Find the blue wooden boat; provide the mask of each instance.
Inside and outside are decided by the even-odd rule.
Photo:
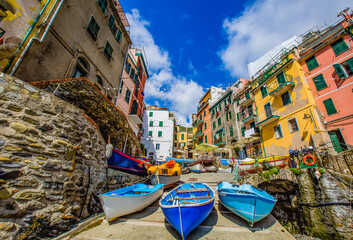
[[[179,233],[184,240],[189,233],[204,221],[210,213],[212,209],[214,204],[215,194],[213,190],[207,185],[202,183],[185,183],[187,184],[180,185],[174,189],[162,198],[159,203],[162,210],[167,220]]]
[[[231,211],[239,216],[249,222],[250,227],[253,227],[254,223],[264,218],[269,215],[273,208],[277,200],[273,196],[269,195],[266,191],[262,190],[247,184],[241,185],[237,185],[226,182],[221,182],[217,187],[217,191],[219,196],[220,202],[227,208]]]
[[[120,171],[137,175],[142,176],[146,176],[148,167],[152,166],[151,164],[147,162],[130,156],[114,148],[113,148],[111,156],[109,157],[107,161],[109,169],[110,168],[112,168]]]
[[[111,221],[121,216],[133,213],[141,210],[151,204],[155,201],[160,198],[163,193],[163,189],[164,185],[160,184],[152,186],[153,185],[139,184],[134,184],[136,185],[129,186],[99,195],[100,200],[106,216],[107,221]]]
[[[195,160],[191,159],[177,158],[167,157],[166,161],[174,160],[175,161],[178,163],[182,164],[184,163],[188,164],[189,163],[193,163],[193,161]]]

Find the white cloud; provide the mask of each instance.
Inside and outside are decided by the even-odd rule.
[[[197,105],[204,92],[202,87],[192,80],[189,80],[182,76],[175,76],[172,71],[171,66],[171,62],[168,51],[167,51],[156,44],[151,33],[148,30],[149,22],[142,18],[138,10],[133,9],[131,13],[127,13],[126,15],[130,24],[131,40],[136,44],[143,44],[148,62],[148,68],[150,77],[146,83],[145,90],[145,99],[148,105],[156,103],[168,105],[159,107],[168,107],[170,111],[174,111],[179,124],[186,126],[191,125],[191,116],[196,110]],[[196,73],[196,69],[194,69],[191,60],[188,67],[192,67],[193,73]]]
[[[225,19],[223,25],[224,30],[228,38],[228,45],[223,49],[219,53],[225,68],[230,72],[232,76],[241,77],[248,77],[247,64],[256,60],[277,45],[295,35],[299,35],[316,26],[322,24],[325,20],[331,22],[339,20],[336,16],[338,11],[343,10],[345,7],[352,6],[352,2],[347,0],[298,0],[294,1],[272,0],[257,0],[249,6],[238,16],[232,19]]]

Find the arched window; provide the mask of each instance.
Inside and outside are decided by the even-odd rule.
[[[80,57],[79,57],[75,68],[73,74],[72,78],[86,77],[88,76],[89,70],[89,65],[87,61],[84,58]]]

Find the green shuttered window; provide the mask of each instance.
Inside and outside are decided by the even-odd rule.
[[[150,121],[149,124],[149,126],[153,126],[153,121]]]
[[[162,131],[158,131],[158,137],[161,137],[162,135]]]
[[[267,86],[265,85],[261,87],[261,92],[262,98],[266,97],[268,95]]]
[[[327,87],[326,81],[325,80],[322,74],[319,75],[313,78],[313,81],[317,90],[318,91]]]
[[[106,0],[98,0],[98,3],[99,7],[104,14],[105,14],[107,8],[107,4],[108,5]]]
[[[331,98],[328,99],[323,101],[324,104],[327,111],[327,114],[330,115],[336,113],[337,113],[337,111],[335,107]]]
[[[86,29],[86,30],[95,42],[97,40],[97,36],[100,29],[99,25],[98,24],[94,18],[92,16],[90,20],[90,21]]]
[[[340,64],[334,64],[333,67],[334,67],[336,72],[340,79],[341,78],[346,78],[348,77],[346,72]]]
[[[231,125],[230,130],[230,137],[233,137],[233,127]]]
[[[349,48],[343,39],[344,38],[340,38],[340,39],[336,41],[332,44],[331,45],[332,48],[336,56],[349,49]]]
[[[152,131],[149,131],[148,135],[151,136],[152,136]]]
[[[163,124],[163,121],[160,121],[159,123],[159,127],[160,125],[162,128]]]
[[[107,40],[103,53],[103,54],[107,59],[109,61],[109,63],[112,58],[113,49]]]
[[[318,67],[319,65],[315,57],[316,56],[313,56],[311,57],[305,61],[307,65],[309,71],[310,71]]]
[[[218,126],[222,125],[221,124],[221,118],[219,118],[218,121]]]
[[[128,102],[130,101],[130,97],[131,93],[129,89],[126,90],[125,101]]]
[[[213,122],[213,129],[217,128],[216,127],[216,122]]]
[[[153,116],[153,112],[149,112],[149,116],[152,117]]]

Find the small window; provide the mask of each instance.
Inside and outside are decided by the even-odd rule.
[[[346,72],[340,64],[334,64],[333,67],[334,67],[336,72],[340,79],[341,78],[347,78],[348,76]]]
[[[160,144],[156,144],[156,150],[159,150],[160,148]]]
[[[184,140],[184,134],[181,134],[181,140]]]
[[[163,127],[163,121],[160,121],[159,124],[160,127]]]
[[[281,73],[276,76],[278,84],[278,86],[279,86],[283,85],[286,81],[286,79],[283,70]]]
[[[327,87],[326,81],[325,80],[322,74],[319,75],[313,78],[313,81],[317,90],[318,91],[323,89]]]
[[[226,121],[229,121],[229,116],[227,112],[226,115]]]
[[[153,125],[153,121],[150,121],[149,124],[150,127],[154,126]]]
[[[204,118],[206,115],[206,111],[204,111]]]
[[[112,31],[114,28],[115,22],[115,18],[112,16],[110,16],[109,23],[109,27]]]
[[[200,122],[202,119],[202,113],[200,116]]]
[[[86,60],[85,60],[81,57],[79,57],[75,68],[73,74],[72,78],[86,77],[88,76],[89,70],[89,66]]]
[[[323,101],[325,107],[327,111],[327,114],[330,115],[336,113],[337,113],[337,111],[332,100],[332,98],[330,98],[328,99]]]
[[[92,16],[90,20],[90,21],[86,29],[86,30],[95,42],[97,40],[97,36],[100,29],[99,25],[98,24],[94,18]]]
[[[205,131],[207,128],[207,123],[205,121],[204,126]]]
[[[246,99],[250,99],[250,91],[247,91],[245,94]]]
[[[112,100],[112,95],[111,97],[108,93],[107,97],[111,102]]]
[[[126,92],[125,97],[125,101],[129,103],[130,99],[131,93],[129,89],[127,89]]]
[[[216,122],[213,122],[213,129],[216,129]]]
[[[109,63],[112,58],[113,49],[107,40],[103,53],[103,54],[107,59],[109,61]]]
[[[246,127],[242,127],[241,130],[242,135],[244,138],[245,135]]]
[[[256,126],[255,121],[251,122],[249,125],[250,129],[253,128],[257,127]]]
[[[121,30],[119,29],[118,28],[116,35],[116,39],[119,43],[120,42],[122,34]]]
[[[162,131],[158,131],[158,137],[161,137],[162,135]]]
[[[207,143],[207,136],[206,134],[204,138],[206,140],[203,142]]]
[[[149,112],[149,117],[153,117],[153,112]]]
[[[96,74],[96,79],[100,86],[101,85],[103,88],[103,81],[101,77],[97,75]]]
[[[283,137],[283,133],[281,127],[281,125],[276,125],[275,127],[274,125],[274,130],[276,139],[282,138]]]
[[[310,71],[318,67],[319,65],[315,57],[315,55],[311,57],[305,61],[307,65],[309,71]]]
[[[148,134],[148,136],[152,136],[152,131],[149,131]]]
[[[174,147],[177,147],[177,143],[174,143]]]
[[[218,126],[222,125],[221,124],[221,118],[219,118],[218,121]]]
[[[331,44],[331,46],[336,56],[340,54],[349,49],[349,48],[343,39],[344,38],[340,38],[340,39]]]
[[[289,128],[291,133],[299,131],[299,126],[298,126],[296,118],[293,118],[288,120]]]
[[[240,115],[241,114],[237,113],[237,121],[240,121]]]
[[[230,121],[232,118],[231,111],[228,112],[229,116]]]
[[[126,62],[125,69],[126,73],[129,74],[130,74],[131,66],[132,65],[128,62]]]
[[[284,93],[281,95],[281,97],[283,105],[284,106],[285,106],[290,103],[291,103],[291,100],[289,92],[288,91]]]
[[[233,133],[234,135],[233,131],[233,127],[231,125],[230,130],[230,137],[233,137]]]
[[[98,0],[98,5],[101,10],[104,15],[105,13],[107,8],[107,4],[108,5],[106,0]]]
[[[261,90],[262,99],[263,98],[265,98],[268,94],[267,86],[265,85],[263,85],[260,90]]]
[[[135,74],[135,70],[133,69],[131,69],[130,76],[131,79],[134,80]]]

